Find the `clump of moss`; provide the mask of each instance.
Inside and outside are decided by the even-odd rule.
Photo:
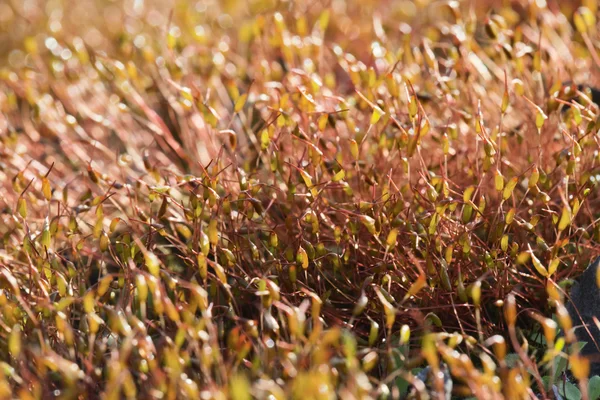
[[[593,398],[599,382],[588,378],[589,361],[580,354],[565,305],[569,282],[600,252],[598,107],[589,89],[598,83],[597,2],[587,0],[583,6],[552,2],[477,3],[416,1],[282,2],[271,1],[177,2],[173,10],[158,2],[105,2],[89,0],[68,8],[57,2],[0,5],[0,42],[8,46],[0,74],[0,207],[0,315],[0,396],[82,398],[398,398],[412,391],[442,394],[444,381],[425,384],[416,378],[420,367],[451,374],[454,396],[513,399],[558,393]],[[563,381],[568,372],[578,383]]]

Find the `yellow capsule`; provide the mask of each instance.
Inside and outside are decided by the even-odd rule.
[[[319,131],[323,132],[327,126],[329,115],[325,113],[322,113],[318,119],[318,123],[317,124],[319,128]]]
[[[100,250],[103,252],[107,250],[108,250],[109,244],[109,238],[106,232],[102,231],[100,238],[99,245]]]
[[[542,111],[542,109],[536,106],[536,126],[538,129],[538,130],[542,128],[546,119],[548,119],[547,115]]]
[[[17,202],[17,210],[20,216],[25,219],[27,216],[27,205],[25,199],[22,197],[20,197]]]
[[[367,215],[361,215],[360,214],[359,219],[361,222],[367,229],[370,233],[374,235],[376,234],[376,230],[375,219]]]
[[[203,280],[206,280],[208,271],[208,266],[205,254],[201,252],[199,252],[197,258],[198,267],[200,276]]]
[[[213,218],[209,223],[208,230],[208,238],[211,245],[215,246],[218,242],[218,231],[217,226],[218,220]]]
[[[513,294],[509,294],[505,302],[504,307],[504,311],[505,319],[508,325],[510,326],[514,326],[516,322],[517,315],[516,308],[516,302],[515,298]]]
[[[447,264],[451,264],[451,263],[453,259],[453,253],[454,247],[453,245],[449,245],[446,249],[445,252],[445,256],[444,258]]]
[[[450,146],[449,139],[447,133],[444,133],[442,137],[442,147],[444,155],[448,155],[450,151]]]
[[[92,334],[96,334],[98,332],[99,328],[105,322],[96,313],[92,312],[87,314],[88,324],[90,331]]]
[[[452,286],[450,280],[447,266],[443,264],[443,265],[440,266],[440,275],[442,287],[445,290],[450,291],[452,290]]]
[[[398,229],[393,228],[389,233],[386,240],[386,244],[388,248],[389,249],[390,249],[394,248],[397,242]]]
[[[569,207],[565,205],[563,208],[557,227],[559,231],[562,231],[566,229],[569,225],[571,221],[571,211]]]
[[[301,265],[303,269],[307,269],[309,265],[309,259],[306,250],[301,246],[300,246],[296,255],[296,262],[300,265]]]
[[[501,112],[504,114],[508,108],[509,104],[509,97],[508,90],[505,90],[503,95],[501,107]]]
[[[8,348],[9,352],[14,358],[18,358],[20,354],[22,349],[21,332],[21,327],[19,324],[15,324],[12,328],[9,337],[8,344]]]
[[[413,120],[417,114],[418,112],[418,108],[416,96],[412,95],[410,98],[409,107],[409,115],[411,120]]]
[[[106,275],[101,279],[99,283],[98,282],[97,293],[98,297],[100,297],[104,295],[108,290],[113,279],[112,275]]]
[[[505,219],[506,224],[509,225],[513,222],[516,211],[516,209],[515,208],[511,208],[508,212]]]
[[[556,322],[553,320],[549,318],[544,318],[541,323],[543,328],[545,337],[548,344],[551,345],[554,343],[558,326]]]
[[[379,324],[375,321],[371,319],[371,323],[370,327],[369,338],[368,340],[369,346],[373,346],[377,339],[379,334]]]
[[[508,182],[503,191],[503,200],[507,200],[511,197],[514,190],[518,182],[518,178],[516,177],[512,177]]]
[[[59,272],[55,272],[57,287],[58,287],[58,291],[61,297],[63,297],[67,295],[68,285],[68,283],[64,276],[64,275]]]
[[[553,275],[556,271],[560,263],[560,259],[558,258],[553,258],[548,267],[548,272],[549,276]]]
[[[84,310],[86,313],[90,313],[94,312],[95,298],[93,290],[90,290],[84,295],[83,300],[83,306]]]
[[[584,34],[588,33],[589,29],[596,25],[596,18],[594,14],[586,7],[580,7],[573,16],[574,25],[579,33]]]
[[[48,202],[50,200],[52,195],[50,183],[48,179],[49,178],[43,177],[42,180],[42,192],[44,196]]]
[[[136,286],[138,299],[140,303],[145,303],[148,297],[148,286],[145,278],[143,274],[137,274],[136,277]]]
[[[400,345],[403,345],[409,343],[411,332],[409,325],[403,324],[400,330]]]
[[[572,354],[569,358],[569,360],[574,377],[578,380],[581,381],[588,378],[590,369],[590,363],[589,359],[578,354]]]
[[[208,235],[205,232],[201,231],[199,237],[199,244],[200,250],[204,255],[208,255],[208,254],[210,250],[210,243]]]
[[[338,182],[344,179],[345,177],[345,172],[342,168],[340,171],[335,174],[332,178],[333,183],[334,182]]]
[[[508,246],[509,236],[506,234],[504,234],[501,239],[501,247],[502,251],[506,252],[508,248]]]
[[[558,321],[560,325],[564,332],[570,332],[572,328],[572,321],[567,310],[565,306],[559,303],[556,308],[556,313]]]
[[[377,106],[374,106],[373,108],[373,112],[371,117],[370,122],[371,125],[375,125],[380,119],[381,117],[385,115],[385,113],[382,109]]]
[[[530,253],[532,262],[537,272],[544,277],[548,277],[549,275],[548,271],[543,265],[541,262],[535,255],[531,250],[531,248],[529,248]]]
[[[472,285],[470,293],[473,301],[473,303],[476,307],[480,307],[481,295],[481,281],[477,280]]]
[[[495,187],[498,192],[502,191],[504,187],[504,179],[500,171],[496,170],[494,173],[494,179]]]
[[[555,284],[551,281],[553,280],[548,280],[546,287],[546,291],[547,293],[549,298],[555,301],[560,301],[561,299],[560,293],[558,291]]]
[[[109,228],[109,230],[112,234],[115,231],[117,226],[121,219],[118,216],[111,221]]]
[[[248,96],[248,95],[249,94],[245,93],[238,98],[235,104],[234,111],[235,113],[239,113],[242,110],[246,103]]]
[[[352,157],[356,160],[358,160],[359,156],[359,149],[358,144],[355,139],[350,139],[350,150]]]
[[[51,235],[49,223],[48,218],[46,218],[44,223],[43,226],[42,232],[41,241],[42,246],[46,249],[50,249],[51,243]]]
[[[160,262],[157,256],[153,253],[148,251],[144,255],[145,264],[148,270],[153,276],[158,277],[160,272]]]
[[[362,360],[362,370],[365,372],[372,370],[375,366],[377,362],[378,358],[377,352],[373,351],[371,351],[364,356]]]

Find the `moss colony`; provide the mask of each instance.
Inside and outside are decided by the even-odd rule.
[[[570,284],[600,252],[600,166],[597,93],[590,89],[600,84],[596,1],[413,1],[96,1],[29,0],[0,3],[0,378],[0,397],[41,398],[271,399],[394,398],[404,397],[511,399],[539,397],[598,398],[600,376],[589,376],[590,361],[581,355],[566,307]],[[444,392],[444,370],[453,382],[452,394]]]

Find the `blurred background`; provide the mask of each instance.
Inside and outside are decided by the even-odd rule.
[[[8,64],[15,69],[27,64],[26,41],[42,44],[50,36],[60,41],[69,41],[76,37],[81,38],[89,48],[115,56],[120,52],[126,57],[131,50],[131,43],[140,48],[149,45],[157,45],[154,41],[166,38],[170,26],[172,35],[194,36],[201,41],[216,34],[228,33],[233,36],[240,34],[246,28],[239,21],[247,21],[249,16],[263,14],[268,15],[278,10],[293,11],[287,15],[304,15],[308,19],[321,13],[326,8],[331,10],[330,34],[339,34],[336,40],[351,42],[360,36],[360,32],[373,29],[375,19],[386,30],[402,29],[403,23],[410,22],[413,29],[444,16],[439,13],[447,13],[448,0],[440,1],[418,0],[412,1],[346,0],[298,1],[273,0],[49,0],[2,0],[0,4],[0,65]],[[483,17],[498,8],[508,18],[517,18],[529,8],[544,7],[562,11],[568,18],[581,3],[577,1],[537,0],[508,1],[504,0],[485,0],[455,1],[464,9]],[[359,42],[354,44],[358,50],[361,46]],[[511,8],[500,7],[509,3]]]

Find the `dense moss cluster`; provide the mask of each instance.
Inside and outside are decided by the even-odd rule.
[[[172,1],[79,1],[73,6],[59,0],[0,3],[0,161],[0,398],[125,398],[398,398],[408,393],[435,396],[443,392],[443,378],[425,384],[417,378],[420,367],[453,378],[453,396],[492,399],[560,395],[595,398],[600,377],[588,378],[589,363],[580,353],[565,304],[570,283],[600,251],[600,195],[599,110],[590,88],[599,83],[597,4],[550,1],[497,2],[417,1]]]

